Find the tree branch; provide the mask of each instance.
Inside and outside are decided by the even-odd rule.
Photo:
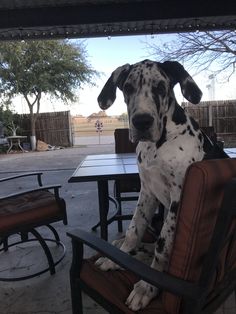
[[[157,44],[145,44],[151,53],[150,54],[156,58],[162,59],[158,61],[174,60],[184,62],[186,66],[190,66],[196,69],[198,73],[211,68],[212,72],[220,73],[228,70],[230,76],[235,72],[236,54],[236,32],[229,30],[225,30],[227,31],[192,33],[181,33],[176,35],[176,40],[162,44],[162,46]]]

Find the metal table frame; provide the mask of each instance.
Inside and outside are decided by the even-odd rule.
[[[97,182],[98,193],[99,207],[99,211],[101,231],[101,237],[107,241],[108,235],[108,225],[112,220],[108,220],[109,204],[109,192],[108,185],[110,180],[123,179],[129,177],[137,178],[138,174],[138,167],[136,161],[136,153],[126,153],[124,154],[111,154],[89,155],[83,160],[69,179],[68,182],[71,183],[86,182],[93,181]]]

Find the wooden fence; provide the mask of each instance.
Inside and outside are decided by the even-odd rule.
[[[69,111],[64,111],[62,112],[40,113],[38,118],[36,122],[36,136],[37,140],[45,141],[44,142],[53,146],[59,146],[68,147],[73,145],[72,141],[71,122],[71,117]],[[25,114],[20,117],[19,125],[22,130],[22,135],[30,136],[30,128],[29,115]]]
[[[93,134],[96,135],[96,131],[93,119],[89,122],[87,118],[77,120],[74,117],[73,124],[69,111],[62,111],[64,112],[42,113],[40,114],[36,123],[36,137],[50,145],[68,147],[73,145],[72,130],[72,123],[74,136],[88,136],[88,127]],[[186,103],[181,104],[189,114],[198,121],[200,127],[209,127],[209,117],[210,107],[212,110],[212,124],[219,140],[223,140],[226,147],[236,147],[236,100],[229,100],[227,101],[212,101],[202,102],[198,105],[194,105]],[[107,132],[113,134],[113,131],[111,132],[110,126],[112,126],[112,130],[117,127],[116,123],[119,123],[119,127],[122,127],[123,123],[111,117],[106,117],[106,118],[103,122],[103,133]],[[22,115],[19,124],[22,130],[21,135],[25,135],[29,136],[30,134],[29,115]]]
[[[205,127],[209,126],[210,116],[210,112],[212,109],[212,124],[219,140],[223,140],[225,144],[225,147],[234,146],[235,148],[236,142],[236,100],[228,100],[226,101],[210,101],[202,102],[198,105],[194,105],[185,103],[183,103],[183,106],[188,113],[199,123],[200,127]]]

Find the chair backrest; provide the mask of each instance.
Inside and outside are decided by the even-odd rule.
[[[115,129],[114,133],[115,143],[115,153],[132,153],[136,151],[136,148],[137,144],[133,144],[129,139],[129,129],[127,128],[117,128],[119,129]],[[119,180],[115,180],[116,184],[115,183],[116,189],[116,196],[120,195],[120,193],[133,192],[139,192],[140,190],[140,181],[139,177],[135,178]],[[129,198],[125,197],[126,201],[127,200]]]
[[[218,215],[219,215],[225,191],[225,187],[232,178],[236,177],[236,159],[219,159],[217,160],[206,160],[192,164],[187,171],[181,197],[174,243],[172,253],[170,259],[168,272],[177,277],[200,284],[202,288],[206,292],[206,297],[203,303],[205,307],[210,306],[216,295],[220,295],[222,291],[229,289],[235,289],[236,257],[236,217],[232,218],[228,227],[226,235],[224,239],[220,239],[224,244],[217,259],[213,256],[215,250],[210,250],[209,246],[214,232]],[[174,314],[184,313],[182,299],[168,292],[164,292],[162,296],[162,300],[167,313]],[[221,234],[216,235],[222,238]],[[205,262],[207,257],[208,265]],[[213,262],[208,264],[213,258]],[[213,243],[217,246],[218,243]],[[229,202],[234,201],[230,199]]]
[[[115,143],[115,152],[118,153],[131,153],[135,152],[137,144],[133,144],[129,139],[129,129],[127,128],[117,128],[119,129],[115,129],[114,133]]]
[[[207,127],[201,127],[202,131],[213,141],[216,142],[217,140],[217,135],[215,131],[213,126],[209,126]]]

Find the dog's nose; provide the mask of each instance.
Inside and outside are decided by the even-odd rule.
[[[152,126],[154,119],[151,115],[147,114],[137,114],[132,118],[132,122],[136,129],[143,131],[147,130]]]

